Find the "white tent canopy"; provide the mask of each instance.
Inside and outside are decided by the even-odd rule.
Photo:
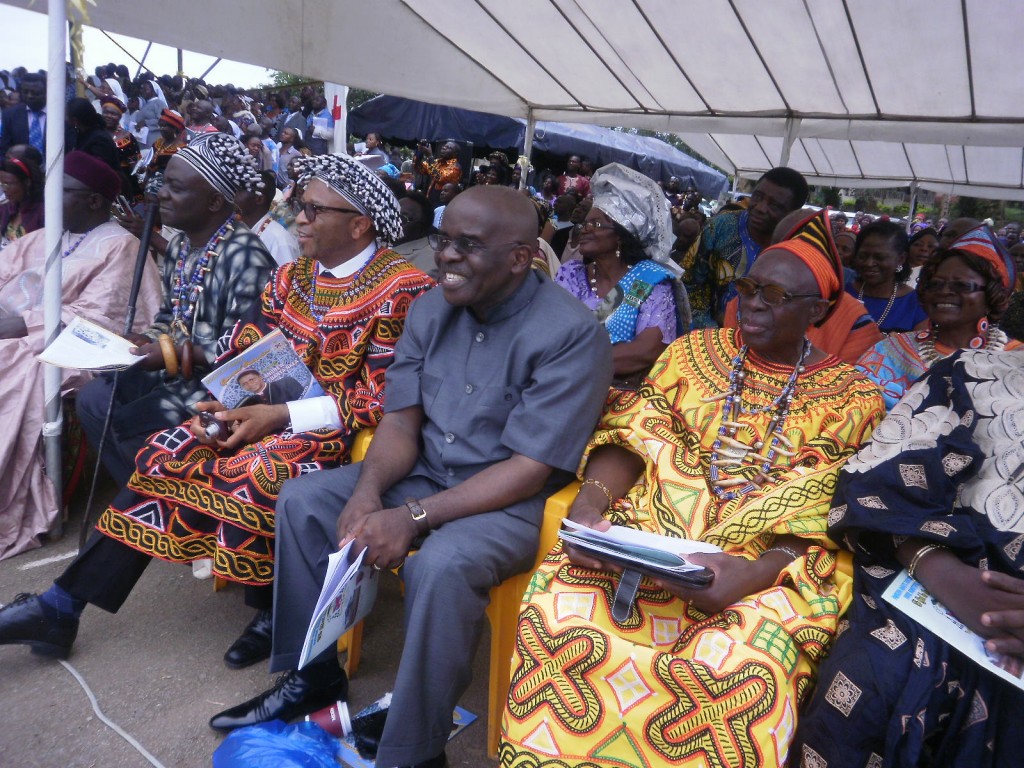
[[[1013,0],[467,0],[274,0],[258,7],[239,0],[177,0],[170,6],[145,0],[98,0],[89,10],[92,26],[218,56],[414,99],[523,118],[640,127],[677,133],[707,158],[732,173],[755,175],[785,159],[813,182],[842,186],[906,186],[911,180],[932,191],[1024,200],[1024,43],[1024,15]],[[44,12],[46,0],[0,0]]]

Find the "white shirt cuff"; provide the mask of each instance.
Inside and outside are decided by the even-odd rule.
[[[342,425],[337,406],[333,398],[329,396],[320,396],[288,402],[287,406],[289,410],[291,424],[290,428],[293,433],[300,433],[325,428],[341,429]]]

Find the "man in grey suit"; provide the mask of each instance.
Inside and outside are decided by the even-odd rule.
[[[330,554],[342,543],[354,539],[357,551],[366,546],[365,562],[380,570],[404,563],[406,636],[389,712],[376,760],[378,766],[443,766],[453,708],[469,683],[472,658],[482,631],[489,589],[533,565],[545,498],[571,478],[606,398],[611,378],[611,350],[607,334],[581,303],[529,266],[536,249],[536,212],[531,202],[508,188],[476,186],[452,200],[439,235],[431,235],[441,286],[414,302],[386,379],[385,412],[364,462],[287,481],[277,507],[277,548],[272,671],[295,669]],[[212,718],[211,727],[225,730],[278,717],[299,716],[339,674],[333,648],[265,693]]]

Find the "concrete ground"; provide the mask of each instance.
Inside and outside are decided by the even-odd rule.
[[[83,615],[77,641],[68,661],[89,684],[104,715],[131,735],[165,767],[207,767],[223,736],[207,727],[208,718],[225,708],[246,700],[274,683],[266,662],[235,672],[224,665],[222,655],[253,615],[243,604],[241,588],[233,587],[214,593],[211,581],[196,580],[188,567],[154,561],[117,616],[90,606]],[[126,768],[151,764],[96,716],[84,691],[61,663],[33,655],[23,646],[0,646],[0,767],[89,768],[96,766]],[[403,640],[400,593],[396,576],[382,578],[376,609],[366,621],[360,666],[351,683],[349,705],[354,713],[390,690]],[[65,536],[43,547],[0,562],[0,602],[10,602],[16,593],[44,591],[76,552],[85,490],[80,489]],[[447,752],[451,766],[478,768],[498,765],[486,755],[487,688],[489,635],[486,631],[474,664],[474,683],[459,704],[480,718],[451,741]],[[97,497],[108,502],[115,489],[104,486]]]

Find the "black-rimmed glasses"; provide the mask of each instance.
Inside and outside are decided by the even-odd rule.
[[[445,251],[450,245],[459,256],[468,257],[487,251],[509,246],[519,246],[524,244],[519,242],[512,242],[489,245],[462,236],[454,238],[441,233],[427,235],[427,240],[430,247],[436,252]]]
[[[931,293],[942,292],[944,289],[957,294],[964,294],[978,292],[985,290],[985,284],[959,280],[945,280],[936,278],[928,281],[921,286],[921,291]]]

